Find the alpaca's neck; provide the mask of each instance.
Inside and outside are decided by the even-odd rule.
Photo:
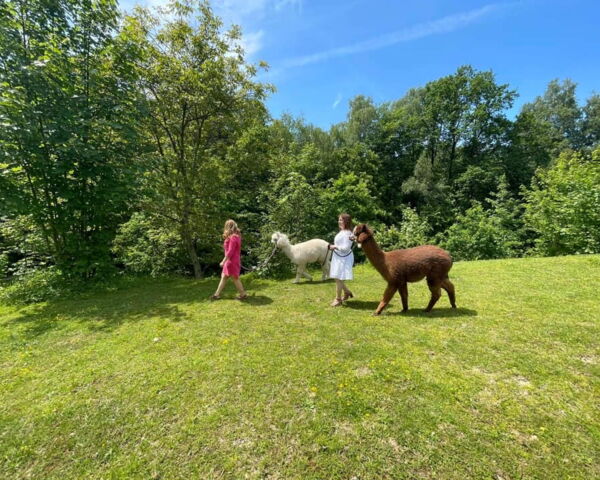
[[[282,251],[288,258],[293,259],[294,257],[292,250],[292,246],[288,243],[286,243],[286,244],[280,247]]]
[[[385,253],[382,251],[373,237],[370,237],[366,242],[362,243],[362,248],[370,262],[383,277],[387,279],[388,275],[388,271],[387,267],[385,263]]]

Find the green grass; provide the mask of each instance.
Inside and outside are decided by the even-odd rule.
[[[385,283],[370,266],[357,266],[351,287],[356,298],[340,309],[327,307],[335,292],[333,283],[298,284],[243,278],[252,297],[246,304],[227,299],[209,304],[217,280],[142,280],[126,288],[48,304],[0,308],[0,478],[281,479],[538,479],[600,478],[600,256],[569,257],[457,263],[451,272],[459,308],[453,312],[445,295],[430,315],[422,312],[430,295],[424,282],[409,285],[410,311],[401,315],[398,295],[380,318],[371,316],[383,292]],[[231,285],[224,296],[235,296]]]

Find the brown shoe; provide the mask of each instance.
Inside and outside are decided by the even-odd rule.
[[[210,301],[214,301],[222,299],[220,298],[222,297],[212,294],[209,298]]]
[[[234,298],[237,300],[241,300],[240,301],[244,300],[248,298],[248,294],[246,293],[242,295],[238,295]]]
[[[343,296],[342,301],[345,301],[349,299],[349,298],[353,298],[353,296],[352,292],[349,291]]]
[[[341,306],[343,304],[342,299],[336,298],[330,305],[330,306],[335,307]]]

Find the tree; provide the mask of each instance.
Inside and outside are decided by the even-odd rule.
[[[537,234],[535,252],[544,255],[559,255],[583,253],[600,253],[600,149],[596,149],[591,155],[568,151],[562,153],[553,165],[547,169],[539,169],[530,188],[524,192],[526,225]]]
[[[576,91],[577,84],[568,79],[560,83],[558,79],[550,81],[544,95],[537,97],[534,101],[523,106],[522,111],[531,113],[540,121],[548,123],[554,132],[556,144],[552,153],[556,155],[566,148],[576,149],[582,146],[581,125],[582,112],[577,102]]]
[[[169,220],[179,234],[197,279],[203,274],[197,251],[197,243],[203,240],[215,243],[218,223],[222,223],[219,194],[227,189],[227,155],[248,129],[260,127],[265,121],[267,114],[263,101],[271,87],[254,81],[257,67],[245,63],[243,50],[239,45],[240,31],[236,26],[226,32],[222,32],[222,24],[205,2],[186,1],[172,1],[168,8],[169,19],[163,23],[146,9],[139,9],[128,22],[137,32],[143,47],[142,68],[142,86],[146,94],[149,113],[147,120],[147,133],[155,151],[149,157],[151,168],[146,180],[149,194],[144,204],[146,209]]]
[[[502,144],[508,122],[505,115],[505,110],[511,107],[516,94],[505,85],[497,85],[492,72],[477,72],[470,66],[462,66],[453,74],[429,83],[425,86],[422,98],[423,106],[422,126],[424,133],[427,153],[432,166],[445,170],[446,181],[451,184],[458,172],[457,163],[461,145],[466,165],[482,163],[486,156],[498,149]]]
[[[118,19],[117,3],[112,0],[60,1],[13,0],[0,3],[0,168],[2,175],[0,198],[6,200],[10,215],[28,214],[40,229],[54,260],[66,271],[90,276],[109,265],[109,246],[117,227],[127,210],[134,182],[135,160],[138,151],[137,132],[139,108],[135,61],[137,50],[126,32],[117,33]]]
[[[594,148],[600,145],[600,95],[596,94],[589,97],[583,109],[582,134],[585,146]]]

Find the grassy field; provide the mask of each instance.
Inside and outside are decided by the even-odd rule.
[[[124,289],[23,308],[0,306],[0,479],[127,478],[154,479],[482,479],[600,479],[600,256],[569,257],[457,263],[451,272],[459,308],[453,312],[445,294],[430,315],[422,312],[430,295],[424,282],[409,286],[410,311],[401,315],[398,295],[380,318],[371,316],[383,292],[384,282],[370,266],[359,266],[350,285],[356,297],[340,309],[329,308],[335,288],[332,282],[298,284],[243,278],[253,297],[243,304],[229,299],[211,303],[206,298],[214,291],[216,280],[141,280]],[[231,285],[224,296],[234,297]]]

